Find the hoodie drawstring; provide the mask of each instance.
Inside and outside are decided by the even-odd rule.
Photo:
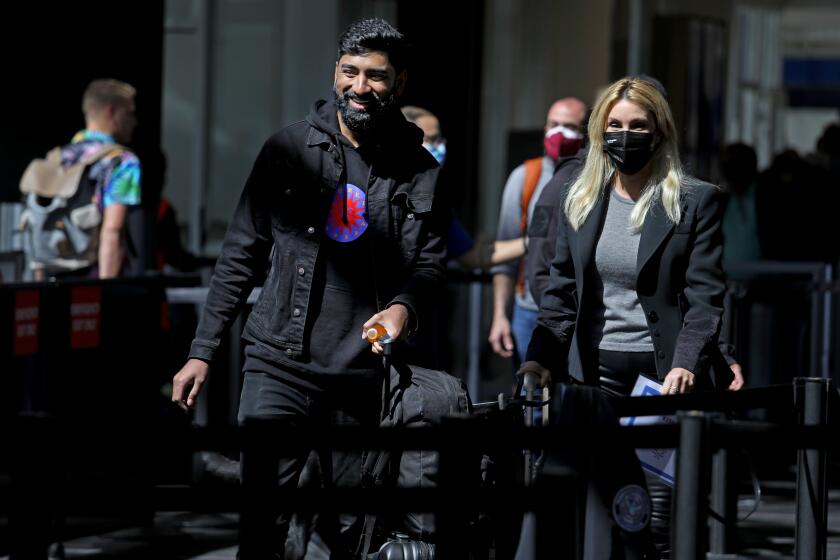
[[[336,147],[341,168],[338,187],[341,191],[342,201],[342,221],[346,226],[348,223],[348,208],[347,197],[348,193],[347,184],[347,179],[346,160],[343,146],[338,138],[334,136],[332,139]]]

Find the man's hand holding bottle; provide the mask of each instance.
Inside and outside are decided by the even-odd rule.
[[[404,332],[408,323],[410,315],[408,310],[403,304],[394,304],[386,309],[375,314],[362,326],[362,338],[372,343],[372,351],[376,354],[381,354],[384,350],[381,340],[384,336],[388,336],[392,340],[397,340]]]

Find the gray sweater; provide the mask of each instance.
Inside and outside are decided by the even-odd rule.
[[[643,310],[636,291],[637,269],[637,258],[640,234],[631,230],[630,217],[635,205],[634,201],[621,197],[611,189],[604,225],[595,253],[596,283],[593,288],[604,295],[599,300],[599,307],[594,315],[592,341],[600,349],[612,351],[635,352],[652,352],[654,348]]]

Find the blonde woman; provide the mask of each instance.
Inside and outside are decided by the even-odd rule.
[[[598,98],[589,123],[589,149],[584,168],[563,194],[562,215],[548,287],[541,301],[539,318],[521,371],[537,372],[545,383],[564,380],[598,386],[606,396],[629,395],[640,374],[661,382],[663,393],[684,393],[698,387],[714,387],[711,364],[724,375],[729,371],[716,346],[723,308],[724,284],[721,262],[720,198],[718,188],[682,173],[673,116],[664,96],[653,82],[631,77],[614,82]],[[647,477],[653,507],[651,527],[658,549],[667,556],[670,489]]]

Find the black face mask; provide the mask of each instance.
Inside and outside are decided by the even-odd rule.
[[[629,131],[622,131],[618,132],[605,132],[603,149],[616,167],[622,174],[633,175],[639,172],[649,162],[655,151],[654,134]]]

